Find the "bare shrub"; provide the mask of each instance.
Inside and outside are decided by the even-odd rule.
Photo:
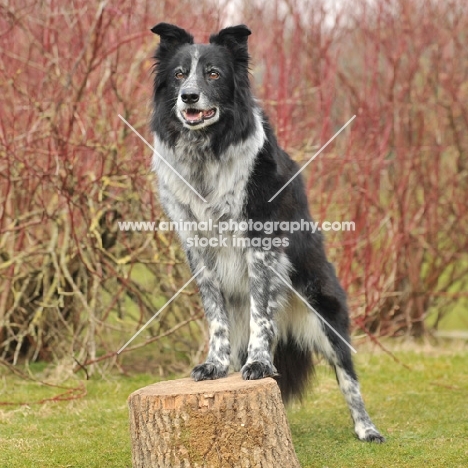
[[[149,168],[151,152],[118,117],[119,113],[147,138],[153,51],[156,39],[148,29],[159,20],[173,22],[194,32],[198,40],[205,40],[234,14],[250,26],[253,83],[277,130],[279,140],[298,161],[304,164],[354,113],[358,118],[310,165],[306,173],[311,212],[317,220],[355,221],[356,232],[327,233],[328,246],[350,298],[355,327],[380,335],[423,334],[427,313],[436,307],[439,320],[465,294],[468,241],[467,203],[468,91],[467,9],[463,1],[352,1],[333,13],[330,2],[289,0],[271,3],[245,1],[236,12],[226,3],[121,1],[117,7],[106,2],[91,6],[81,0],[67,6],[20,1],[0,6],[0,80],[3,98],[0,113],[0,357],[15,363],[21,358],[50,360],[72,355],[80,367],[96,363],[111,365],[117,362],[115,351],[159,309],[190,276],[173,233],[120,232],[118,221],[157,221],[162,217]],[[162,373],[181,369],[203,351],[202,339],[205,335],[200,304],[192,284],[132,345],[154,342],[149,349]]]

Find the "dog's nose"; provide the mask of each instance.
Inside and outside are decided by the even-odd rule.
[[[192,88],[188,88],[181,91],[181,98],[184,103],[191,104],[196,103],[199,99],[200,96],[198,91],[196,89]]]

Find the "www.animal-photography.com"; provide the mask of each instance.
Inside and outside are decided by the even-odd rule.
[[[464,467],[468,458],[467,440],[468,276],[468,7],[460,0],[381,0],[175,1],[27,2],[21,0],[0,5],[0,83],[3,96],[0,121],[0,467],[218,468],[269,467]]]

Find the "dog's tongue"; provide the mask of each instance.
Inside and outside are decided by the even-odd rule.
[[[187,120],[192,121],[197,121],[202,119],[203,117],[203,111],[198,111],[194,109],[190,109],[186,111],[186,116]]]
[[[187,109],[185,112],[185,116],[186,120],[192,122],[196,122],[213,117],[215,113],[214,109],[203,110],[193,109]]]

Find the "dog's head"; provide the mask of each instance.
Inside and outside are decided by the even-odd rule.
[[[247,39],[251,32],[245,25],[224,28],[218,33],[211,36],[209,44],[194,44],[192,35],[179,27],[165,23],[159,23],[150,30],[160,36],[160,43],[156,52],[155,103],[160,108],[158,112],[165,111],[170,112],[183,127],[190,130],[206,129],[219,121],[226,114],[232,113],[238,99],[240,90],[249,88]]]

